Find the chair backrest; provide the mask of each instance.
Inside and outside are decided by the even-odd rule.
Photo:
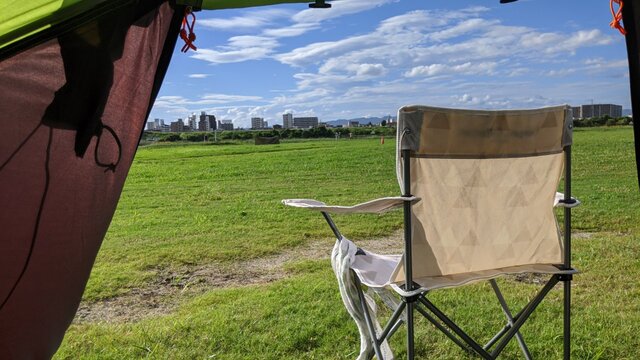
[[[411,194],[423,199],[412,206],[412,262],[414,278],[465,273],[523,265],[544,264],[561,264],[563,259],[563,244],[553,209],[555,193],[563,170],[564,158],[563,149],[572,142],[572,117],[570,107],[561,106],[530,110],[487,111],[450,109],[420,106],[408,106],[400,109],[398,119],[398,180],[403,188],[401,150],[410,150]],[[404,280],[404,271],[396,271],[396,281]]]

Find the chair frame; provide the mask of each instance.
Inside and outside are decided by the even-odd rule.
[[[544,286],[530,302],[514,316],[507,304],[494,278],[489,280],[507,321],[504,327],[488,342],[483,347],[459,327],[427,298],[428,291],[409,296],[399,294],[402,301],[394,311],[380,335],[376,334],[372,318],[367,306],[361,283],[355,271],[350,271],[356,282],[359,294],[359,302],[362,307],[368,331],[373,341],[374,353],[378,359],[383,359],[380,345],[394,334],[404,321],[407,326],[407,358],[411,360],[415,358],[414,310],[422,315],[439,330],[465,351],[475,353],[484,359],[496,359],[511,340],[515,337],[524,356],[528,360],[532,358],[528,348],[519,330],[543,299],[558,282],[564,282],[563,321],[563,360],[570,360],[571,300],[571,284],[575,271],[571,263],[571,206],[564,206],[564,262],[557,266],[566,273],[552,274]],[[403,205],[404,225],[404,264],[405,280],[404,291],[411,292],[420,289],[412,280],[412,250],[411,201],[405,201]],[[564,198],[561,202],[566,205],[575,204],[576,200],[571,197],[571,144],[563,148],[565,164],[564,179]],[[404,149],[400,151],[403,164],[403,197],[411,197],[410,172],[410,150]],[[343,238],[328,212],[323,211],[322,214],[338,240]],[[405,320],[400,317],[406,311]]]

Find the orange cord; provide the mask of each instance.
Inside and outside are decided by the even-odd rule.
[[[612,22],[610,24],[611,27],[617,29],[622,35],[626,35],[626,31],[621,23],[622,19],[622,11],[624,3],[624,0],[611,0],[610,3],[610,7],[613,18]],[[614,3],[617,3],[619,6],[617,13],[614,9]]]
[[[182,48],[181,51],[185,53],[190,49],[196,51],[197,47],[193,43],[197,37],[193,31],[195,25],[196,19],[195,15],[192,11],[191,7],[187,7],[185,10],[185,14],[182,23],[182,27],[180,31],[180,36],[185,43]],[[190,14],[192,19],[190,24],[187,19]]]

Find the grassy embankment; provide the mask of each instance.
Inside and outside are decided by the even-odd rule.
[[[236,145],[222,146],[192,145],[149,146],[139,150],[109,232],[100,253],[85,294],[85,304],[96,304],[128,296],[141,288],[152,288],[162,274],[209,266],[223,269],[241,262],[305,248],[312,242],[326,242],[326,259],[291,261],[284,265],[285,278],[274,282],[179,293],[167,300],[177,302],[176,310],[134,321],[80,322],[72,326],[56,358],[130,359],[143,357],[181,359],[355,359],[359,344],[355,325],[344,311],[328,259],[333,240],[321,217],[311,212],[285,208],[278,203],[281,198],[310,197],[333,203],[347,204],[398,193],[394,170],[394,145],[390,140],[383,146],[375,139],[359,140],[291,142],[273,146]],[[640,276],[640,199],[633,165],[631,129],[627,128],[576,130],[574,150],[574,194],[584,202],[574,213],[574,227],[581,235],[574,239],[574,265],[584,271],[575,278],[573,297],[573,359],[637,359],[640,342],[640,287],[636,281]],[[450,313],[470,333],[485,341],[503,325],[503,317],[487,283],[432,293],[432,300]],[[561,288],[554,289],[522,331],[535,358],[558,359],[561,353]],[[401,227],[401,214],[396,211],[383,216],[369,215],[341,216],[336,218],[343,232],[352,239],[388,236]],[[435,359],[460,359],[468,357],[424,321],[418,321],[417,350],[419,357]],[[504,279],[505,297],[517,309],[525,303],[541,285]],[[392,343],[397,355],[404,357],[402,330]],[[516,344],[508,345],[504,358],[520,358]]]

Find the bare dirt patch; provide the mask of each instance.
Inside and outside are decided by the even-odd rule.
[[[211,264],[167,270],[159,269],[154,279],[145,287],[133,289],[125,295],[94,302],[82,302],[74,319],[75,323],[98,322],[128,322],[169,313],[175,310],[181,302],[212,289],[269,283],[283,278],[288,275],[283,268],[287,263],[313,259],[329,259],[333,245],[331,240],[311,242],[303,246],[287,250],[279,254],[239,262],[231,265]],[[373,240],[358,241],[358,245],[372,252],[387,253],[399,253],[402,247],[402,232],[396,232],[390,236]]]
[[[287,250],[279,254],[244,261],[229,265],[211,264],[169,270],[159,269],[154,280],[144,287],[133,289],[125,295],[94,302],[82,302],[73,322],[79,323],[94,322],[128,322],[170,313],[176,309],[182,301],[190,299],[195,295],[214,289],[269,283],[286,277],[285,264],[302,260],[329,259],[333,245],[332,240],[323,240],[309,243],[303,246]],[[400,254],[403,248],[402,231],[398,231],[384,238],[357,241],[358,245],[372,252],[384,254]],[[508,277],[515,281],[542,285],[549,279],[547,274],[516,274]],[[590,238],[593,234],[585,233],[574,234],[574,238]]]

